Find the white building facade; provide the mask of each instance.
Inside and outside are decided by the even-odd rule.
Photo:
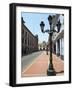
[[[53,33],[52,42],[53,40],[53,53],[54,53],[58,56],[60,56],[63,61],[64,59],[64,16],[63,15],[59,15],[59,17],[57,21],[58,22],[62,23],[61,24],[61,28],[60,26],[59,32],[57,26],[55,26],[55,30],[58,32]]]

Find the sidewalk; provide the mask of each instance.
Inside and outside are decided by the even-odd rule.
[[[47,71],[49,63],[49,55],[46,55],[46,54],[45,50],[41,55],[36,58],[35,62],[33,62],[30,66],[29,64],[28,69],[27,67],[25,71],[24,69],[21,76],[24,77],[25,75],[25,77],[29,76],[33,77],[34,76],[47,76]],[[57,73],[56,75],[63,75],[64,73],[64,64],[63,59],[62,61],[59,57],[55,57],[57,56],[53,54],[53,64],[54,68]]]

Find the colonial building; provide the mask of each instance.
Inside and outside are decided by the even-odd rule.
[[[54,29],[58,32],[53,33],[53,38],[52,36],[53,44],[53,53],[54,53],[58,56],[60,56],[63,60],[64,58],[64,16],[60,15],[59,16],[59,17],[57,21],[58,22],[55,27],[57,27]],[[59,28],[56,26],[60,24]],[[61,22],[60,19],[63,19]]]
[[[21,23],[22,27],[21,25],[22,34],[21,32],[22,38],[22,56],[33,52],[38,51],[38,35],[35,35],[35,37],[25,25],[25,23],[22,17],[21,19]]]
[[[41,50],[46,50],[47,44],[44,40],[43,42],[38,44],[38,49]]]
[[[61,57],[61,59],[64,59],[64,15],[56,15],[56,16],[54,16],[54,18],[53,18],[53,25],[52,25],[53,27],[57,31],[53,33],[53,35],[52,35],[52,52],[57,55],[56,55]],[[49,47],[50,43],[48,42],[48,47]],[[60,25],[58,26],[58,25]],[[48,41],[49,41],[49,40]]]

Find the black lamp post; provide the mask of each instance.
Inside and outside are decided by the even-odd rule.
[[[52,58],[52,36],[54,31],[55,33],[55,30],[52,30],[52,17],[53,16],[49,15],[48,19],[50,27],[50,30],[45,30],[44,32],[44,27],[45,25],[43,21],[42,21],[40,25],[41,29],[41,30],[44,34],[45,32],[49,33],[49,37],[50,45],[50,60],[49,58],[50,61],[49,66],[47,71],[47,75],[50,76],[55,76],[56,74],[56,73],[53,67]]]

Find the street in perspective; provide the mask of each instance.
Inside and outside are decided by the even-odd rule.
[[[22,54],[21,61],[21,75],[22,79],[24,77],[29,77],[50,76],[59,76],[64,75],[64,16],[63,14],[47,13],[28,13],[22,12],[21,17],[21,41],[22,39],[21,46],[21,56]]]

